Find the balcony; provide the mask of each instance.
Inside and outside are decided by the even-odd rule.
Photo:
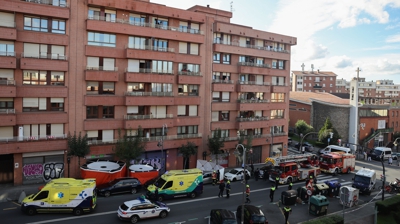
[[[18,123],[16,123],[17,119],[16,118],[15,109],[0,109],[0,117],[1,123],[0,121],[0,126],[14,126]]]
[[[15,80],[0,80],[0,96],[5,97],[16,97],[16,93],[17,93],[15,84]]]
[[[280,85],[274,85],[274,83],[271,87],[271,92],[276,93],[288,93],[290,90],[290,86],[289,88],[288,84]]]
[[[118,67],[107,69],[105,71],[104,67],[100,66],[101,67],[87,67],[85,71],[85,80],[88,81],[103,81],[114,82],[118,82],[119,78],[118,73]]]
[[[223,44],[215,43],[214,41],[213,50],[215,52],[220,52],[239,55],[251,55],[255,57],[272,58],[274,58],[280,60],[288,60],[290,59],[290,55],[288,51],[283,50],[279,51],[272,48],[271,47],[269,51],[267,46],[266,48],[252,45],[248,45],[240,46],[238,42],[232,42],[229,44]]]
[[[7,3],[3,3],[1,6],[2,10],[24,14],[28,14],[33,15],[36,13],[41,16],[48,17],[68,19],[69,17],[69,9],[67,4],[62,4],[67,1],[62,0],[57,1],[41,0],[8,0]]]
[[[227,80],[213,79],[212,82],[212,91],[217,92],[233,92],[235,88],[234,87],[234,81],[232,80]]]
[[[63,123],[68,123],[68,116],[66,112],[65,112],[64,112],[42,111],[44,112],[28,112],[18,113],[17,116],[17,124],[21,125],[26,124],[43,124],[54,123],[58,124]]]
[[[242,111],[251,110],[266,110],[268,107],[269,100],[265,99],[259,99],[261,100],[256,99],[252,100],[253,99],[238,99],[237,102],[238,102],[236,110]]]
[[[140,69],[140,71],[138,72],[127,71],[125,74],[125,82],[136,82],[153,83],[151,82],[160,83],[174,83],[174,77],[173,73],[153,73],[152,74],[151,69]]]
[[[322,89],[322,86],[316,85],[314,85],[313,88],[316,89]]]
[[[123,106],[124,104],[124,97],[120,96],[111,95],[107,94],[98,94],[96,95],[86,95],[84,99],[84,105],[87,106],[109,105],[119,106]]]
[[[229,43],[224,41],[219,38],[215,38],[213,42],[215,44],[221,44],[225,45],[234,46],[245,48],[249,48],[254,49],[268,51],[275,52],[279,52],[283,53],[290,54],[290,51],[282,49],[283,48],[271,48],[270,46],[264,47],[265,46],[249,45],[250,44],[240,45],[239,43],[235,42],[229,42]]]
[[[105,118],[101,118],[103,119],[85,119],[83,123],[85,131],[92,130],[114,129],[113,130],[123,129],[123,120],[121,119]]]
[[[269,118],[267,117],[253,117],[243,118],[239,117],[241,118],[236,118],[236,122],[237,121],[235,129],[249,129],[260,128],[264,128],[269,126],[269,122],[268,124]]]
[[[30,2],[32,3],[48,5],[52,6],[61,7],[69,7],[69,6],[66,0],[18,0],[21,1]]]
[[[237,92],[270,92],[271,87],[269,82],[248,81],[247,81],[238,81],[237,90]]]
[[[22,53],[21,55],[20,64],[20,68],[22,69],[43,70],[64,71],[68,71],[68,66],[67,57],[63,55],[53,54],[40,54],[42,55],[36,54]]]
[[[260,74],[264,75],[266,74],[270,74],[270,72],[271,66],[268,64],[259,64],[248,62],[238,62],[237,64],[238,68],[237,69],[237,73],[244,74]]]
[[[195,84],[199,85],[202,84],[203,78],[201,75],[201,73],[187,72],[179,72],[177,78],[178,85],[179,84]]]
[[[17,31],[15,27],[15,23],[14,22],[14,27],[0,27],[0,39],[11,40],[17,40]]]
[[[143,45],[141,49],[136,49],[132,47],[130,47],[126,48],[125,54],[126,58],[140,59],[151,60],[172,61],[175,61],[175,49],[173,48],[163,48],[151,46]]]
[[[149,105],[147,106],[156,105],[174,105],[174,96],[173,92],[125,92],[125,104],[126,106],[135,105]]]
[[[142,128],[158,128],[160,127],[160,123],[165,124],[163,123],[172,124],[167,126],[169,126],[169,128],[173,123],[173,118],[174,120],[173,114],[158,114],[156,115],[124,115],[124,128],[127,129],[136,129],[140,126],[142,126]]]
[[[0,50],[0,68],[11,69],[16,69],[17,65],[17,60],[15,56],[15,52],[1,52]]]
[[[65,86],[59,86],[39,85],[23,85],[17,87],[17,96],[15,97],[55,97],[64,98],[68,97],[68,88]]]

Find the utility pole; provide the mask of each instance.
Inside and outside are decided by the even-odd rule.
[[[241,212],[241,224],[245,223],[244,222],[244,210],[245,198],[246,184],[246,180],[245,182],[246,175],[245,175],[247,171],[246,170],[246,149],[242,144],[238,144],[236,147],[237,152],[238,151],[238,147],[241,146],[243,150],[243,183],[243,190]]]

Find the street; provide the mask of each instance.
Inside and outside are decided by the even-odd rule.
[[[171,209],[169,216],[162,220],[158,218],[145,220],[141,220],[140,223],[154,224],[159,223],[166,223],[170,224],[175,223],[208,223],[208,216],[211,209],[216,208],[225,208],[232,211],[236,211],[237,206],[241,204],[243,197],[242,193],[243,185],[240,181],[232,183],[231,198],[217,198],[218,186],[204,185],[204,193],[195,199],[183,198],[165,201]],[[0,215],[2,223],[56,223],[60,224],[69,223],[94,223],[99,224],[104,223],[124,223],[117,218],[116,211],[121,203],[138,197],[143,191],[134,195],[128,194],[113,196],[108,198],[98,197],[97,207],[94,213],[84,215],[77,217],[70,214],[38,214],[34,216],[27,216],[21,213],[19,206],[12,202],[8,202],[0,203]],[[269,190],[272,185],[272,182],[262,180],[256,181],[252,178],[249,182],[252,191],[250,196],[251,204],[258,206],[262,209],[269,220],[279,222],[283,219],[279,209],[277,203],[269,203]],[[316,217],[308,214],[307,205],[300,204],[292,207],[293,212],[289,219],[290,223],[297,223]],[[341,174],[337,176],[333,176],[325,174],[321,174],[318,178],[318,183],[322,183],[328,180],[338,180],[344,186],[351,186],[353,174]],[[363,167],[376,169],[378,179],[382,171],[381,163],[377,161],[357,161],[356,171]],[[341,211],[343,206],[339,204],[339,199],[335,198],[328,198],[330,203],[328,209],[328,214]],[[388,166],[386,161],[387,182],[395,178],[400,168],[396,166]],[[282,191],[287,190],[287,185],[281,185],[275,193],[274,202],[278,202]],[[361,194],[360,198],[364,203],[370,201],[378,192],[378,188],[369,196]],[[305,186],[303,181],[294,184],[293,189],[297,189],[300,186]],[[382,185],[379,180],[377,188]],[[375,199],[380,200],[380,195]],[[386,197],[391,196],[386,193]]]

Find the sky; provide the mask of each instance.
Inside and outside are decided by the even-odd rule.
[[[311,65],[314,64],[314,70],[329,71],[337,74],[337,79],[342,79],[350,80],[357,75],[356,69],[360,67],[359,77],[364,77],[367,81],[386,80],[393,80],[395,84],[400,84],[400,0],[251,0],[150,0],[150,2],[181,9],[187,9],[195,5],[199,5],[233,12],[231,23],[249,26],[254,29],[296,37],[297,45],[291,47],[291,71],[302,69],[301,64],[305,65],[305,70],[311,71]]]

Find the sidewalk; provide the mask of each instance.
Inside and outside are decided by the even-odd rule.
[[[38,184],[24,185],[15,186],[12,184],[0,184],[0,202],[13,201],[18,201],[19,198],[22,192],[24,191],[26,195],[37,193],[40,186],[44,185],[44,183],[40,183],[42,184]]]

